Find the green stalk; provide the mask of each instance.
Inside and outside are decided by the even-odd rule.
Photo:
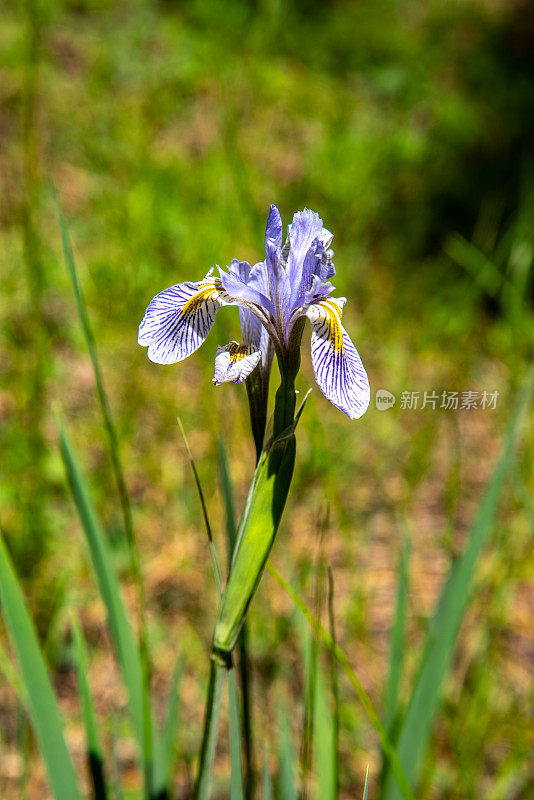
[[[195,800],[209,800],[216,746],[222,699],[222,694],[227,666],[218,660],[211,658],[210,663],[210,673],[203,736],[200,759],[198,779],[195,794]]]
[[[251,800],[254,792],[254,764],[251,714],[251,672],[248,651],[248,627],[245,621],[238,639],[238,663],[240,686],[242,695],[243,735],[243,745],[245,761],[245,800]],[[237,536],[233,498],[226,452],[222,438],[219,438],[219,453],[221,480],[226,514],[226,528],[228,547],[228,570],[230,571],[231,563],[236,544]]]
[[[264,387],[264,381],[258,367],[245,381],[249,406],[251,428],[254,440],[256,451],[256,464],[260,460],[263,449],[264,440],[267,418],[267,404],[268,386]]]

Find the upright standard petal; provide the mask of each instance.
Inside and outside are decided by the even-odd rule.
[[[321,219],[317,213],[305,208],[303,211],[295,213],[293,220],[289,228],[289,251],[287,257],[287,273],[291,289],[292,298],[296,299],[302,292],[308,289],[317,259],[314,243],[322,237],[323,228]]]
[[[341,323],[341,316],[345,298],[336,299],[330,298],[311,305],[306,313],[312,325],[311,350],[312,362],[317,383],[325,396],[351,419],[356,419],[362,416],[368,408],[370,397],[370,390],[368,378],[359,355],[350,338]]]
[[[283,228],[281,216],[276,205],[271,204],[266,227],[265,238],[265,245],[266,249],[272,245],[276,250],[280,251],[282,240],[282,228]]]
[[[241,344],[233,341],[223,347],[218,346],[215,361],[215,370],[213,382],[216,386],[226,382],[240,383],[245,380],[258,364],[261,358],[261,353],[258,349],[251,345]]]
[[[218,310],[227,297],[218,280],[208,275],[202,282],[186,282],[174,285],[155,296],[150,303],[139,327],[138,344],[148,347],[148,356],[154,363],[169,364],[178,362],[190,355],[201,345],[212,327]]]

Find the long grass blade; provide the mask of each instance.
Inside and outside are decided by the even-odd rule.
[[[55,192],[52,187],[52,197],[61,233],[65,261],[72,283],[79,318],[93,369],[98,398],[109,445],[109,450],[123,517],[124,528],[130,561],[130,567],[136,590],[139,625],[139,647],[142,675],[142,688],[141,695],[143,722],[141,743],[145,768],[146,794],[159,800],[166,795],[165,787],[161,784],[163,772],[160,756],[162,752],[161,743],[157,741],[154,732],[150,699],[150,663],[143,583],[139,556],[133,523],[130,500],[123,471],[118,440],[106,392],[95,341],[81,288],[79,283],[71,244],[66,224]]]
[[[278,754],[279,764],[279,797],[285,800],[298,800],[297,790],[295,780],[295,767],[296,761],[289,723],[286,714],[282,714],[279,729]]]
[[[314,706],[314,724],[313,749],[314,771],[317,782],[317,799],[322,800],[337,800],[337,753],[335,749],[335,728],[327,688],[327,682],[320,658],[317,656],[316,667]]]
[[[95,341],[81,288],[79,283],[71,244],[66,224],[54,189],[52,189],[52,198],[60,229],[65,262],[71,279],[78,314],[94,373],[97,392],[105,428],[108,437],[110,454],[115,478],[123,515],[125,531],[130,548],[134,577],[142,593],[142,583],[140,579],[140,569],[134,537],[131,507],[120,457],[118,439],[112,417],[97,352]],[[139,610],[140,615],[145,604]]]
[[[20,667],[27,694],[34,729],[45,764],[51,789],[56,800],[80,800],[80,794],[72,762],[65,742],[60,714],[51,683],[33,624],[26,607],[20,587],[3,538],[0,533],[0,598],[4,617]]]
[[[175,666],[167,700],[167,712],[165,720],[161,744],[163,751],[162,762],[164,774],[165,786],[171,786],[174,749],[176,730],[179,718],[178,707],[180,694],[179,690],[183,673],[183,659],[180,655],[176,660]]]
[[[346,676],[347,676],[358,698],[380,741],[381,745],[391,764],[391,768],[399,785],[404,800],[414,800],[413,793],[394,746],[374,705],[362,685],[343,650],[334,642],[331,636],[324,628],[303,599],[281,574],[272,562],[267,562],[266,569],[291,599],[310,625],[319,635],[324,645],[333,653]]]
[[[408,591],[408,569],[410,553],[410,545],[406,525],[403,520],[402,524],[405,534],[405,538],[399,560],[397,594],[394,620],[391,637],[391,649],[389,663],[389,671],[384,698],[384,712],[385,724],[388,732],[392,737],[393,725],[397,714],[399,689],[405,650],[405,632],[406,610]]]
[[[419,778],[422,759],[430,736],[435,715],[439,705],[442,684],[453,657],[457,635],[470,597],[473,576],[477,558],[493,528],[501,490],[505,479],[511,471],[514,448],[525,409],[532,396],[534,380],[534,370],[531,370],[512,415],[506,436],[502,453],[483,498],[464,553],[452,565],[434,617],[428,631],[420,667],[409,702],[400,727],[397,742],[398,753],[410,782],[415,785]],[[398,800],[399,792],[388,773],[386,780],[384,795],[385,800]]]
[[[318,649],[318,643],[316,635],[311,635],[303,619],[299,627],[302,627],[301,640],[302,661],[304,668],[304,702],[303,725],[300,753],[300,768],[302,783],[302,800],[307,800],[309,793],[309,786],[311,769],[313,741],[315,731],[314,727],[317,671]]]
[[[269,754],[266,748],[264,755],[262,774],[262,800],[274,800],[274,794],[269,762]]]
[[[363,796],[362,800],[368,800],[368,785],[369,771],[369,767],[368,765],[366,772],[366,773]]]
[[[88,680],[88,663],[86,647],[82,631],[77,619],[73,618],[72,623],[79,691],[81,696],[83,721],[85,729],[87,749],[87,760],[93,786],[93,795],[96,800],[107,800],[108,795],[104,773],[104,758],[98,735],[93,700]]]
[[[319,656],[319,637],[316,631],[312,631],[312,637],[304,620],[301,621],[304,626],[304,637],[305,697],[303,731],[300,760],[301,764],[302,800],[307,800],[309,793],[309,784],[312,762],[312,755],[320,759],[324,755],[322,746],[325,740],[325,733],[320,733],[321,742],[317,742],[316,738],[317,730],[317,721],[316,716],[319,704],[321,704],[320,712],[325,712],[323,700],[322,691],[324,687],[319,688],[317,684],[320,669]],[[323,588],[325,569],[323,552],[324,538],[328,523],[326,519],[319,522],[318,530],[320,545],[320,550],[315,566],[314,607],[315,611],[314,615],[317,619],[321,619],[324,592]],[[322,716],[321,724],[326,724],[325,713]],[[324,763],[319,766],[319,773],[325,767]]]
[[[58,416],[57,422],[59,431],[61,452],[68,478],[88,545],[101,596],[107,611],[109,626],[116,650],[124,682],[129,694],[131,712],[139,744],[143,752],[144,730],[144,717],[142,691],[142,676],[140,654],[126,612],[121,596],[118,581],[113,569],[107,541],[99,524],[83,477],[78,465],[78,461],[61,420]],[[145,768],[151,771],[151,765],[145,763]]]
[[[330,651],[331,662],[330,666],[331,686],[331,691],[333,707],[333,719],[332,760],[334,771],[334,795],[337,799],[340,790],[339,771],[339,742],[340,720],[340,705],[338,671],[338,665],[333,650]],[[329,564],[327,568],[328,588],[328,605],[329,631],[334,647],[337,645],[335,629],[334,600],[334,584],[332,568]]]
[[[219,597],[222,597],[222,589],[221,576],[211,528],[206,505],[202,488],[196,467],[183,425],[179,416],[177,420],[186,449],[192,470],[203,514],[204,524],[208,539],[208,543],[212,560],[214,573]]]
[[[12,661],[11,657],[0,641],[0,671],[4,676],[8,684],[14,689],[19,701],[25,708],[29,710],[28,699],[25,685]]]

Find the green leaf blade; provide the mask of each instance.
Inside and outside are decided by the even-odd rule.
[[[179,690],[183,673],[183,660],[180,655],[176,660],[175,666],[167,700],[167,704],[168,708],[161,742],[163,753],[163,763],[164,781],[166,786],[170,786],[172,775],[174,744],[178,719]]]
[[[56,800],[80,800],[80,794],[73,765],[65,742],[60,714],[42,653],[37,638],[33,623],[27,610],[17,578],[2,536],[0,534],[0,596],[3,613],[21,669],[22,677],[26,690],[35,732],[47,770],[51,790]]]
[[[298,800],[297,790],[295,780],[295,765],[296,761],[294,748],[291,735],[289,722],[285,713],[280,716],[280,725],[278,747],[279,771],[279,796],[285,800]]]
[[[81,628],[77,619],[73,619],[73,626],[74,641],[78,682],[82,705],[82,713],[86,735],[87,749],[87,759],[92,781],[95,800],[107,800],[108,796],[104,773],[104,758],[97,731],[97,727],[93,701],[88,679],[88,662],[85,642]]]
[[[406,535],[399,559],[397,593],[395,613],[391,638],[391,649],[389,663],[389,671],[384,698],[385,726],[391,736],[398,707],[398,696],[404,658],[405,640],[406,610],[409,580],[408,571],[410,552],[409,537]]]
[[[82,524],[101,595],[106,608],[110,628],[124,681],[129,694],[131,711],[135,729],[141,749],[143,742],[143,705],[140,655],[121,596],[118,581],[112,566],[108,545],[98,521],[74,451],[62,422],[58,419],[61,452],[69,482]]]

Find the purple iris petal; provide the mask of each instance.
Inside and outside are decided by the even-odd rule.
[[[283,228],[281,216],[276,205],[272,204],[270,208],[269,214],[266,227],[265,238],[265,246],[273,246],[276,250],[280,251],[282,240],[282,230]]]
[[[351,419],[356,419],[362,416],[368,408],[370,397],[370,389],[367,374],[357,351],[348,334],[341,324],[341,311],[346,298],[328,300],[312,305],[307,312],[312,325],[311,352],[315,377],[320,389],[327,398],[331,402]]]
[[[267,315],[275,313],[274,305],[270,299],[264,294],[235,275],[236,274],[227,273],[220,269],[221,281],[222,285],[225,290],[232,298],[245,300],[267,313]]]
[[[213,325],[216,314],[223,302],[224,292],[217,288],[212,278],[208,277],[203,281],[195,282],[186,282],[172,286],[155,296],[150,303],[139,327],[138,339],[139,345],[148,346],[148,358],[156,363],[165,364],[175,363],[191,355],[203,342]]]
[[[316,239],[321,236],[323,230],[322,221],[318,214],[306,209],[295,214],[289,230],[289,251],[286,270],[291,289],[291,295],[293,302],[304,291],[308,290],[317,262],[317,256],[314,244]]]
[[[280,309],[282,313],[288,313],[291,296],[291,286],[281,258],[282,224],[280,213],[275,205],[271,205],[265,233],[266,274],[267,278],[268,294],[272,299],[276,309]]]
[[[260,362],[261,354],[253,345],[241,344],[233,341],[223,347],[218,346],[215,361],[215,369],[213,382],[216,386],[226,382],[240,383],[245,380]]]
[[[273,347],[270,336],[266,329],[257,316],[250,312],[247,308],[240,307],[240,320],[243,337],[243,341],[258,348],[261,352],[261,358],[262,370],[269,370],[272,361],[273,351]],[[267,266],[265,262],[260,262],[249,269],[246,281],[249,286],[264,295],[269,296],[269,284],[268,279]]]
[[[321,280],[321,279],[318,275],[314,275],[312,279],[311,285],[307,292],[303,293],[300,305],[307,306],[314,302],[317,302],[327,297],[336,288],[328,281]]]
[[[237,278],[245,283],[248,283],[251,269],[251,264],[247,261],[239,261],[237,258],[233,258],[229,266],[229,272]]]
[[[320,261],[316,268],[316,274],[323,280],[327,280],[334,276],[336,271],[333,262],[333,249],[328,249],[322,253]]]

